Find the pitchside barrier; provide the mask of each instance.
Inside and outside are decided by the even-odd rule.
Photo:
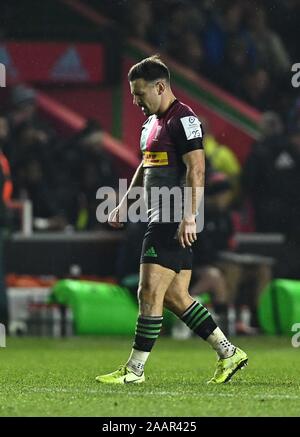
[[[70,306],[72,310],[75,334],[82,334],[123,335],[133,335],[135,331],[138,309],[136,298],[131,294],[127,288],[112,284],[77,280],[65,279],[57,282],[52,289],[52,300],[62,305]],[[174,321],[169,313],[164,315],[164,330]]]
[[[300,322],[300,281],[284,279],[276,279],[271,281],[263,291],[259,299],[258,314],[260,324],[263,331],[268,334],[280,334],[291,335],[293,325]]]

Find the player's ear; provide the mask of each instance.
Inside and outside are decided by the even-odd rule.
[[[160,81],[159,80],[156,84],[157,89],[158,93],[158,95],[164,94],[163,93],[165,90],[166,86],[164,82]]]

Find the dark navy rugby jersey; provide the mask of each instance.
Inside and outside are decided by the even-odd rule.
[[[153,115],[148,118],[142,127],[140,144],[143,156],[144,180],[144,184],[147,206],[149,222],[158,222],[162,221],[162,212],[164,205],[161,198],[156,201],[151,192],[151,188],[158,187],[166,187],[170,189],[174,187],[184,187],[185,183],[186,168],[182,159],[182,155],[191,151],[199,149],[203,149],[201,124],[198,118],[191,108],[176,99],[162,116]],[[170,222],[177,221],[171,210]]]

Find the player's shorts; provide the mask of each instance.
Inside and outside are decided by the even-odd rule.
[[[192,268],[193,253],[190,247],[183,248],[180,244],[177,235],[179,223],[153,223],[148,225],[148,227],[144,237],[142,248],[140,263],[150,263],[157,264],[170,269],[178,273],[182,270],[191,270]]]

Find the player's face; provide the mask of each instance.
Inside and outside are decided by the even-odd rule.
[[[137,79],[129,83],[130,87],[133,98],[133,103],[139,106],[142,110],[145,115],[149,116],[158,112],[161,104],[161,94],[160,89],[159,82],[148,82],[143,79]]]

